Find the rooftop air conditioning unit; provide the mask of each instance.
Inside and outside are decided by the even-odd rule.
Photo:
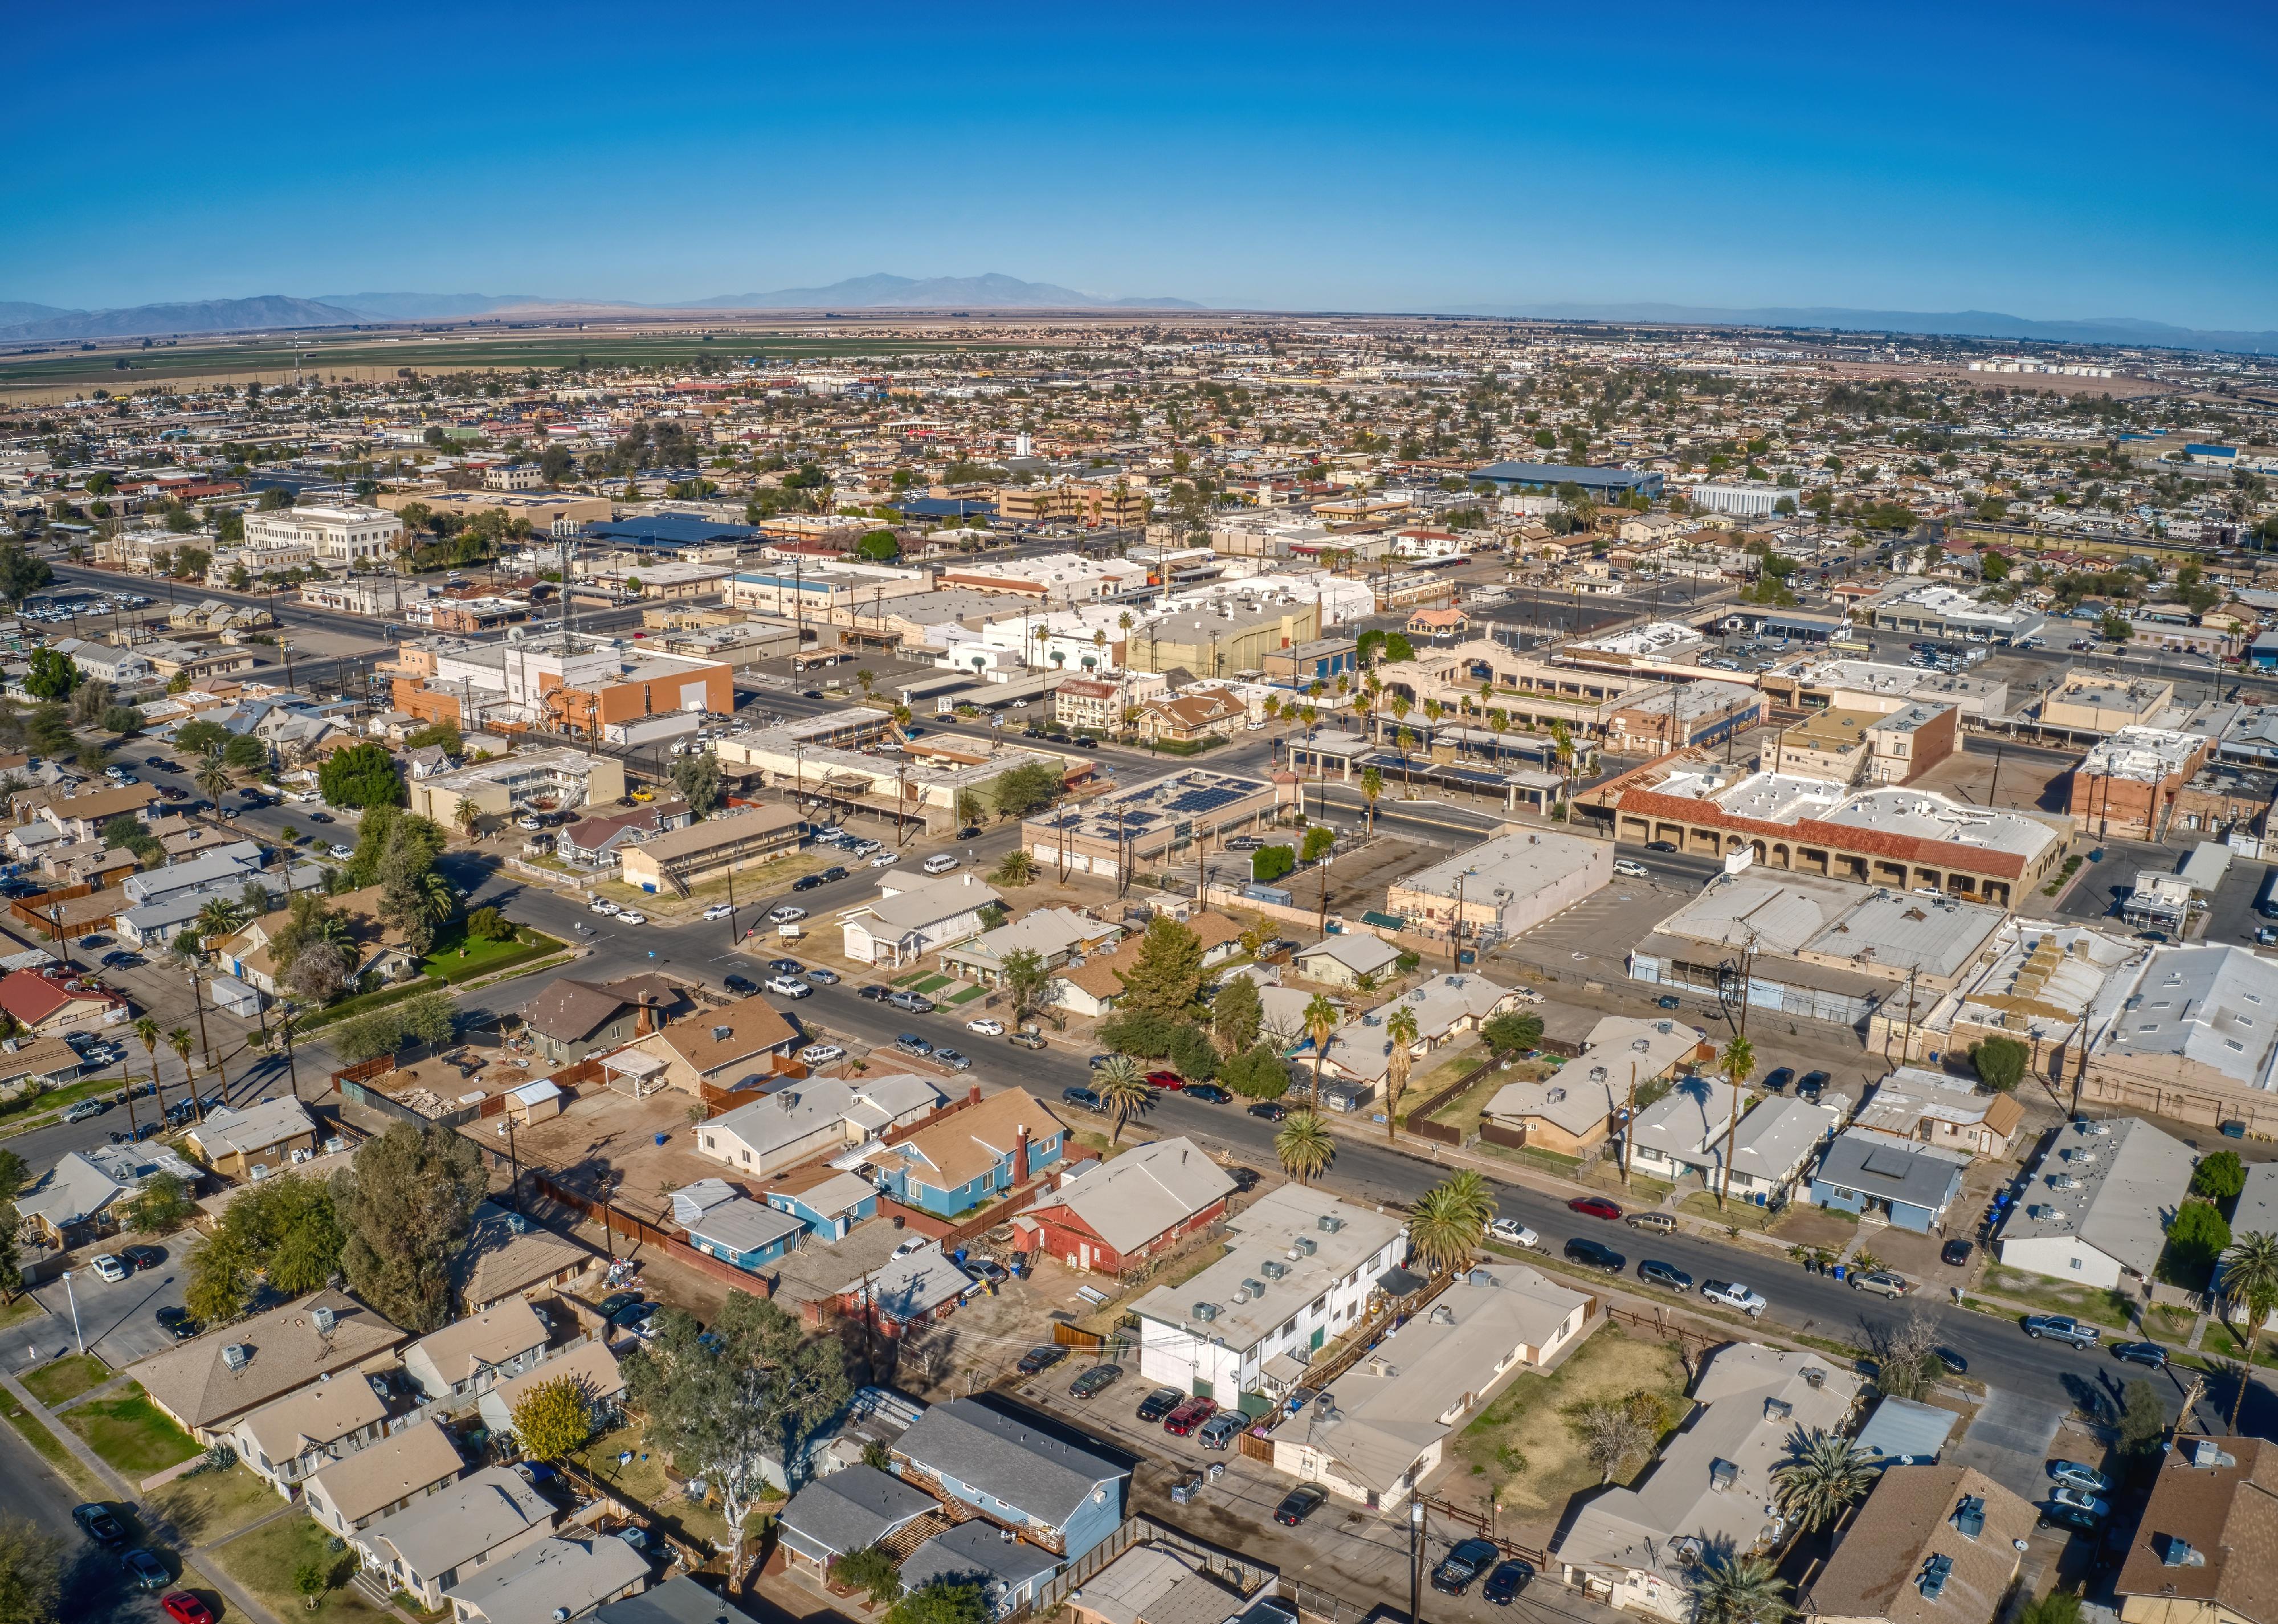
[[[1808,1386],[1816,1390],[1823,1388],[1827,1376],[1827,1371],[1823,1367],[1813,1366],[1805,1367],[1800,1372]]]
[[[1436,1324],[1454,1324],[1455,1317],[1450,1308],[1443,1304],[1434,1306],[1429,1313],[1429,1322]]]
[[[249,1364],[252,1354],[251,1349],[244,1344],[230,1344],[225,1345],[222,1352],[225,1365],[230,1371],[241,1371]]]
[[[334,1329],[337,1317],[334,1310],[329,1306],[320,1305],[311,1308],[310,1323],[320,1335],[330,1335]]]
[[[2161,1565],[2167,1567],[2198,1567],[2205,1565],[2205,1554],[2182,1537],[2170,1535],[2165,1536],[2165,1543],[2160,1554]]]
[[[1252,1278],[1245,1278],[1241,1283],[1241,1290],[1247,1292],[1250,1297],[1262,1298],[1265,1293],[1265,1288],[1262,1281]]]
[[[1974,1540],[1983,1533],[1985,1520],[1983,1497],[1963,1498],[1953,1514],[1953,1522],[1958,1531],[1965,1536]]]
[[[1219,1305],[1207,1301],[1197,1301],[1192,1306],[1192,1318],[1206,1322],[1214,1321],[1219,1312]]]
[[[1294,1255],[1312,1256],[1318,1252],[1318,1243],[1310,1236],[1299,1236],[1294,1240],[1292,1252]]]
[[[1322,1231],[1334,1234],[1341,1230],[1344,1226],[1344,1220],[1332,1214],[1324,1214],[1319,1216],[1317,1222],[1319,1227]]]
[[[1777,1398],[1768,1398],[1765,1402],[1764,1409],[1765,1418],[1769,1420],[1785,1421],[1793,1416],[1793,1405],[1787,1400]]]
[[[1466,1283],[1474,1288],[1486,1288],[1494,1285],[1493,1276],[1485,1268],[1473,1268],[1466,1275]]]
[[[1277,1260],[1269,1260],[1261,1264],[1261,1273],[1269,1280],[1279,1280],[1284,1277],[1288,1272],[1286,1264]]]
[[[507,1226],[510,1232],[516,1234],[527,1233],[529,1227],[529,1222],[524,1214],[517,1213],[508,1214],[506,1220]]]

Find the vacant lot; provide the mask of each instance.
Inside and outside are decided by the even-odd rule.
[[[1641,1392],[1660,1399],[1670,1430],[1681,1421],[1688,1407],[1684,1367],[1673,1346],[1603,1322],[1560,1367],[1547,1375],[1525,1372],[1460,1434],[1453,1458],[1459,1469],[1498,1485],[1496,1503],[1533,1536],[1545,1540],[1556,1525],[1571,1496],[1598,1485],[1599,1473],[1587,1459],[1573,1419],[1582,1407],[1594,1401],[1623,1402]],[[1643,1473],[1647,1461],[1642,1458],[1632,1461],[1613,1481],[1628,1484]],[[1505,1537],[1517,1536],[1508,1521],[1502,1530]],[[1461,1494],[1460,1480],[1443,1488]]]

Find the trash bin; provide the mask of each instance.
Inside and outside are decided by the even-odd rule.
[[[1226,1467],[1224,1462],[1212,1462],[1207,1468],[1207,1476],[1210,1482],[1216,1483],[1224,1477]]]
[[[1846,1265],[1838,1264],[1833,1267],[1832,1273],[1835,1279],[1838,1281],[1844,1281],[1846,1277]]]
[[[664,1132],[658,1132],[654,1137],[654,1145],[661,1147],[668,1142],[669,1135]]]

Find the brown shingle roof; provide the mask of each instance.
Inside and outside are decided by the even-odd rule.
[[[160,1353],[131,1367],[149,1396],[172,1415],[192,1428],[210,1428],[316,1380],[320,1374],[340,1371],[405,1341],[408,1334],[346,1294],[327,1291],[253,1317]],[[242,1368],[231,1369],[224,1355],[228,1346],[246,1347],[250,1352]],[[329,1307],[335,1317],[330,1333],[318,1330],[311,1311]]]
[[[2209,1439],[2180,1434],[2164,1460],[2114,1588],[2122,1598],[2138,1596],[2207,1602],[2258,1624],[2278,1624],[2278,1445],[2266,1440],[2235,1436]],[[2202,1444],[2212,1444],[2218,1464],[2195,1466]],[[2182,1544],[2204,1561],[2178,1560]]]
[[[706,1075],[771,1051],[796,1039],[798,1034],[782,1015],[756,995],[723,1009],[707,1011],[667,1028],[661,1036],[662,1042],[700,1074]]]
[[[1896,1624],[1991,1624],[2021,1560],[2013,1542],[2029,1538],[2038,1519],[2036,1507],[1975,1469],[1947,1464],[1887,1467],[1801,1603],[1806,1615],[1888,1620]],[[1917,1583],[1931,1559],[1948,1557],[1953,1564],[1938,1600],[1925,1599]],[[1962,1532],[1953,1519],[1966,1496],[1982,1501],[1984,1527],[1974,1537]]]

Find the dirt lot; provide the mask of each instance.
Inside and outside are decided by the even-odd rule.
[[[638,1100],[597,1085],[585,1086],[562,1115],[516,1130],[516,1148],[525,1164],[557,1168],[554,1176],[579,1191],[599,1193],[605,1189],[635,1215],[653,1219],[670,1192],[702,1177],[720,1175],[722,1166],[695,1153],[690,1115],[692,1098],[669,1088]]]

